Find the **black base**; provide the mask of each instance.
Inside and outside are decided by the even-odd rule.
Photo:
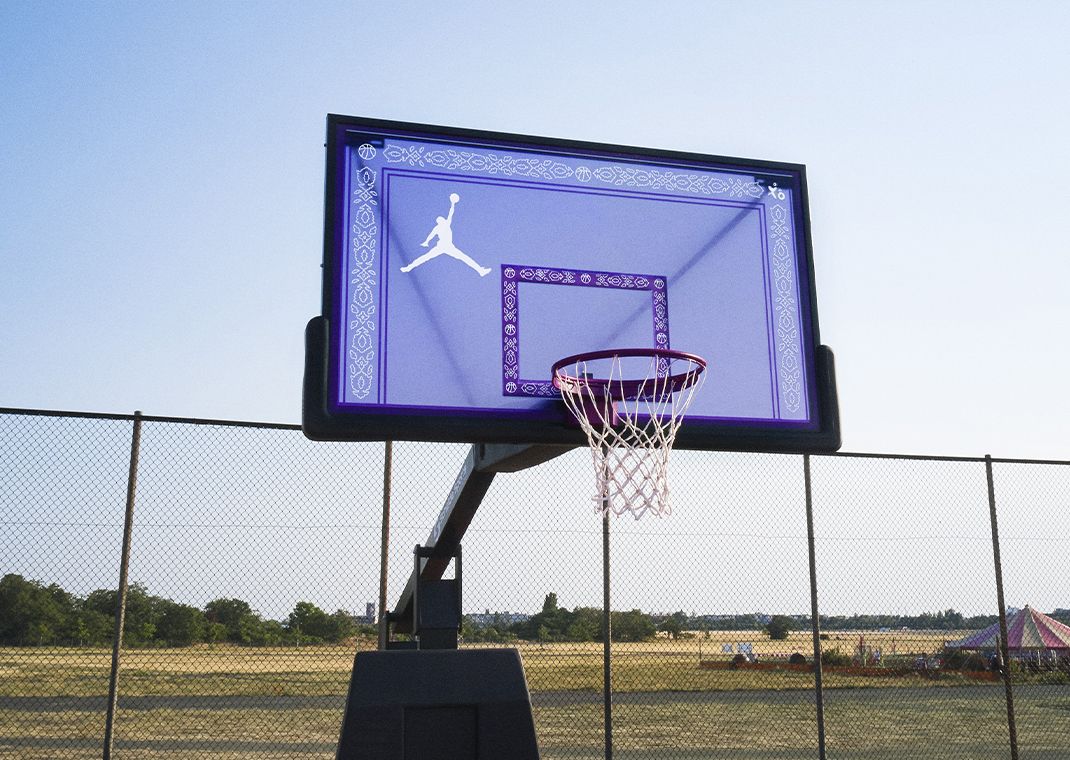
[[[518,651],[514,649],[442,650],[360,652],[356,655],[336,760],[538,760],[539,756],[528,690]]]

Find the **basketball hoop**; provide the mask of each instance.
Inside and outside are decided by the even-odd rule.
[[[697,356],[674,350],[655,348],[631,348],[590,352],[567,357],[552,365],[553,384],[560,390],[563,400],[587,436],[595,467],[598,492],[593,498],[597,503],[596,512],[604,514],[610,511],[619,516],[629,511],[637,520],[649,511],[659,517],[671,514],[667,482],[668,460],[676,434],[695,393],[702,384],[707,361]]]

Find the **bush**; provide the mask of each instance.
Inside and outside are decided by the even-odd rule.
[[[1062,670],[1047,672],[1040,674],[1035,678],[1030,680],[1030,682],[1042,685],[1062,686],[1070,685],[1070,673]]]
[[[850,656],[841,652],[839,647],[834,648],[822,651],[821,660],[823,666],[844,666],[852,664]]]
[[[943,660],[943,665],[945,669],[969,672],[977,672],[989,670],[989,661],[985,656],[977,652],[968,652],[956,649],[949,649],[944,651]]]

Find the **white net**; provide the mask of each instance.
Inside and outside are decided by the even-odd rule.
[[[629,513],[637,519],[650,512],[659,517],[671,515],[668,482],[668,466],[673,442],[686,412],[703,379],[704,362],[686,355],[668,356],[663,353],[623,359],[616,355],[603,358],[580,360],[556,370],[555,379],[564,401],[587,435],[595,469],[597,487],[595,512],[611,511],[618,516]],[[603,370],[598,376],[592,371],[599,368]]]

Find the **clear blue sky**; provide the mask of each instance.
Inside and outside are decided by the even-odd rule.
[[[1070,199],[1069,4],[1056,2],[557,2],[519,3],[8,2],[0,7],[0,406],[12,406],[298,422],[304,324],[319,311],[325,116],[328,112],[807,164],[822,338],[836,353],[847,450],[1070,458],[1065,327],[1070,323],[1070,251],[1065,228]],[[935,467],[887,468],[855,483],[846,459],[822,463],[822,535],[834,543],[824,558],[866,587],[830,580],[825,599],[831,610],[852,612],[863,598],[881,609],[992,609],[982,475],[973,468],[960,484]],[[800,535],[796,460],[733,459],[724,495],[703,491],[711,461],[684,457],[677,471],[680,506],[671,524],[641,524],[644,532],[703,532],[728,520],[731,536],[752,529]],[[1024,509],[1005,511],[1006,536],[1065,535],[1059,490],[1034,493],[1031,470],[1009,485]],[[854,493],[890,494],[888,507],[913,535],[965,535],[964,543],[920,544],[916,561],[888,563],[883,507],[859,515]],[[624,583],[620,603],[646,604],[665,588],[684,589],[707,560],[697,555],[673,566],[678,574]],[[410,483],[420,494],[398,494],[401,524],[432,520],[455,469],[445,458],[441,487]],[[466,545],[475,556],[524,480],[503,480],[501,501]],[[1008,591],[1011,604],[1066,605],[1058,588],[1019,586]],[[136,566],[137,577],[159,593],[183,593],[184,575]],[[756,537],[723,554],[747,578],[746,560],[780,544]],[[546,524],[568,525],[587,495],[554,499]],[[393,582],[401,583],[420,528],[398,538]],[[362,609],[374,586],[336,602],[303,587],[293,597]],[[589,600],[563,597],[577,568],[558,562],[553,580],[566,606]],[[540,601],[475,595],[471,604],[527,609]],[[740,603],[780,609],[806,597],[799,593]],[[783,577],[799,582],[799,542],[785,554]],[[1005,543],[1008,556],[1061,556],[1055,543],[1038,553]],[[229,580],[204,586],[203,594],[247,593]],[[774,493],[738,491],[765,482],[795,484]],[[287,609],[288,595],[274,588],[261,603]],[[142,561],[185,557],[142,551]],[[909,579],[885,576],[909,564]],[[377,493],[366,508],[375,524]],[[863,573],[860,557],[880,560]]]
[[[846,449],[1070,458],[1065,328],[1070,320],[1070,257],[1064,228],[1070,199],[1070,116],[1066,88],[1070,7],[1063,3],[838,2],[370,3],[98,3],[6,2],[0,13],[0,405],[297,422],[304,323],[319,310],[324,116],[329,112],[803,163],[808,166],[822,338],[837,354]]]

